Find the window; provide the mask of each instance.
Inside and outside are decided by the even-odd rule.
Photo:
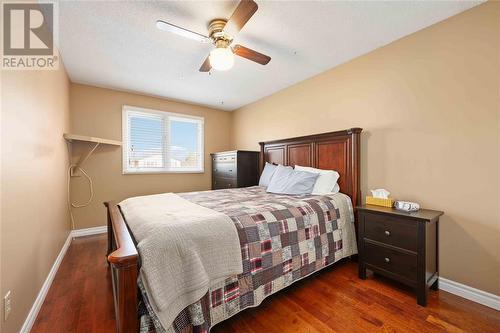
[[[128,106],[124,106],[122,111],[123,141],[123,173],[151,173],[174,172],[204,172],[204,118],[173,113],[151,110]]]

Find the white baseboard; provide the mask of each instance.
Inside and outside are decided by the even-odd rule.
[[[42,286],[28,315],[19,333],[29,333],[36,319],[47,294],[53,281],[59,267],[71,243],[72,237],[71,232],[69,234],[48,275]]]
[[[71,234],[73,238],[99,234],[106,233],[107,233],[107,226],[98,226],[100,227],[95,227],[82,229],[78,229],[72,230]]]
[[[456,295],[500,311],[500,296],[477,289],[457,282],[440,277],[439,280],[439,289],[443,290]]]

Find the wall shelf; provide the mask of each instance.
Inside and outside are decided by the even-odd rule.
[[[71,167],[71,176],[77,176],[76,172],[84,163],[97,148],[102,144],[104,145],[121,146],[123,142],[114,140],[106,139],[95,137],[65,133],[62,137],[70,143],[75,141],[91,143],[92,145],[88,152],[82,155],[77,163]]]
[[[66,133],[62,136],[69,142],[77,141],[104,144],[121,146],[123,142],[114,140],[106,139],[95,137],[81,135],[71,134]]]

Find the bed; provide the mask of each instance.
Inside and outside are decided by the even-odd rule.
[[[184,308],[169,325],[162,324],[151,305],[150,298],[156,295],[147,292],[139,273],[142,263],[134,236],[129,227],[124,213],[116,203],[111,202],[105,203],[108,210],[108,258],[111,268],[117,332],[128,332],[147,331],[153,327],[158,332],[206,332],[214,325],[249,307],[257,306],[264,298],[321,269],[356,253],[355,221],[353,209],[359,201],[359,173],[360,127],[346,130],[261,143],[260,165],[262,170],[265,162],[287,165],[300,165],[335,170],[340,174],[339,182],[341,193],[320,196],[316,195],[300,196],[280,195],[267,193],[263,187],[184,193],[179,196],[195,204],[227,215],[237,228],[241,248],[242,272],[211,283],[208,291],[197,301]]]

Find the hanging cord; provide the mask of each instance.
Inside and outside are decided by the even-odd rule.
[[[93,183],[91,178],[83,168],[74,164],[70,164],[68,169],[67,180],[67,201],[68,209],[70,214],[71,226],[72,230],[76,229],[75,228],[75,224],[74,217],[72,213],[72,208],[80,208],[88,206],[91,202],[94,196]],[[71,172],[72,168],[75,171],[79,170],[87,179],[88,181],[90,192],[90,196],[86,203],[80,204],[71,202],[70,193]]]

